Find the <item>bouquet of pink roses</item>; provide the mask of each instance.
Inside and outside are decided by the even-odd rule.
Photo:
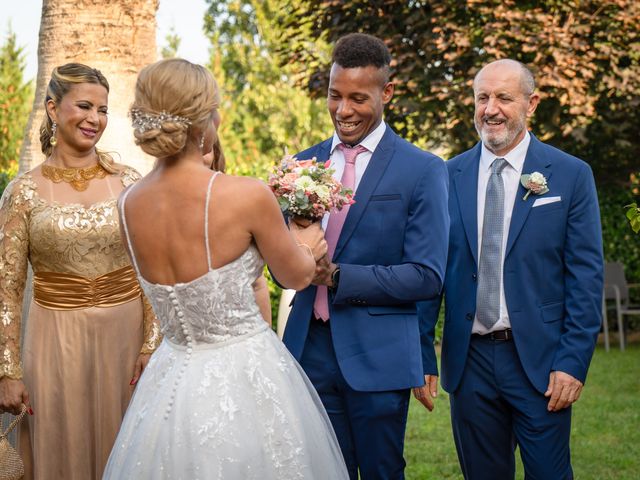
[[[320,162],[314,158],[310,160],[297,160],[294,156],[286,155],[280,165],[274,168],[274,172],[269,177],[268,184],[274,193],[283,212],[288,215],[314,221],[320,220],[330,210],[340,210],[344,206],[354,203],[352,191],[343,187],[341,183],[332,177],[334,171],[330,166],[330,161]]]

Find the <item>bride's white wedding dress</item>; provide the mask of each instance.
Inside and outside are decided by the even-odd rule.
[[[129,189],[121,198],[121,216],[134,265],[142,286],[160,321],[165,340],[152,356],[137,386],[110,456],[103,478],[116,480],[129,479],[262,479],[347,479],[348,475],[333,429],[316,392],[301,368],[260,315],[251,285],[262,272],[263,260],[253,244],[239,258],[220,268],[211,268],[207,222],[205,217],[204,239],[209,265],[208,273],[189,282],[172,285],[153,284],[140,275],[129,237],[123,208]],[[207,191],[207,213],[213,176]]]

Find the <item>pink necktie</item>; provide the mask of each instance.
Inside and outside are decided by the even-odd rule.
[[[328,247],[327,258],[332,260],[340,234],[350,207],[348,204],[339,211],[331,212],[325,233],[325,237]],[[358,154],[368,150],[361,145],[352,148],[348,147],[343,144],[339,144],[337,148],[342,150],[345,160],[345,166],[341,181],[344,187],[353,190],[355,189],[355,161]],[[327,321],[329,318],[328,295],[328,290],[326,286],[322,285],[317,287],[317,292],[314,303],[314,315],[318,318]]]

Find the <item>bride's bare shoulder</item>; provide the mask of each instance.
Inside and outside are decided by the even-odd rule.
[[[261,180],[251,177],[230,175],[224,174],[226,175],[220,175],[216,180],[221,187],[239,194],[250,197],[254,199],[257,197],[272,196],[270,188]]]

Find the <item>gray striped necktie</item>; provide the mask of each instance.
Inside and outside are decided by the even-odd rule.
[[[478,279],[477,298],[477,317],[480,323],[489,329],[498,321],[500,314],[500,283],[502,271],[502,248],[504,217],[504,186],[501,173],[508,162],[503,158],[496,158],[491,165],[491,174],[487,184],[484,211],[484,215]]]

